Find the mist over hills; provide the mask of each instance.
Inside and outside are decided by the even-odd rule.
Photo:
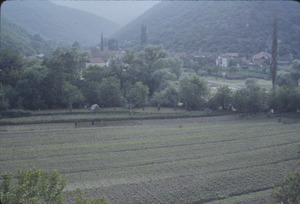
[[[125,47],[132,47],[138,45],[140,41],[141,24],[145,24],[147,28],[149,44],[162,44],[167,50],[188,52],[201,51],[218,53],[231,52],[236,52],[242,55],[248,56],[261,51],[265,51],[270,52],[273,28],[273,15],[275,7],[278,11],[278,39],[279,41],[278,52],[281,58],[287,58],[291,54],[295,57],[300,57],[300,4],[296,2],[268,1],[162,1],[119,31],[115,36],[121,43]]]
[[[287,1],[164,1],[160,2],[123,28],[119,25],[96,15],[63,6],[57,5],[47,0],[42,1],[8,1],[1,5],[1,47],[9,47],[24,53],[45,52],[62,44],[71,44],[77,41],[83,46],[90,46],[100,42],[101,31],[106,38],[111,36],[119,40],[119,45],[123,48],[133,48],[140,43],[141,24],[147,25],[148,44],[161,44],[170,51],[174,51],[191,53],[196,51],[211,52],[215,53],[236,52],[243,56],[249,56],[261,51],[270,52],[273,28],[273,9],[278,8],[278,53],[280,59],[300,58],[300,3]]]
[[[10,22],[20,25],[31,35],[38,34],[48,40],[56,41],[61,44],[71,44],[77,41],[82,45],[86,46],[93,45],[100,41],[101,32],[103,32],[106,37],[108,37],[119,29],[121,26],[104,18],[85,12],[58,5],[46,0],[42,1],[6,1],[1,6],[1,16],[5,15]]]
[[[14,22],[8,18],[3,14],[1,16],[1,39],[0,37],[1,48],[9,48],[29,56],[30,55],[34,55],[42,53],[48,55],[54,50],[57,44],[53,41],[47,40],[49,41],[47,41],[38,34],[34,34],[34,35],[30,33],[21,25],[15,22]]]

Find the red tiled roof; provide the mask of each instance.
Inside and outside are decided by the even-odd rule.
[[[260,58],[270,59],[272,57],[271,54],[265,52],[262,52],[258,53],[252,56],[253,60],[262,59]]]
[[[100,57],[93,57],[95,58],[90,58],[89,63],[105,63],[103,59]]]
[[[226,57],[224,58],[229,57],[238,57],[238,53],[227,53],[219,55],[222,57]]]

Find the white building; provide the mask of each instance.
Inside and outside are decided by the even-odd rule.
[[[219,66],[224,67],[224,68],[228,67],[229,63],[230,60],[235,59],[238,57],[238,53],[227,53],[219,55],[217,59],[216,60],[216,65]]]

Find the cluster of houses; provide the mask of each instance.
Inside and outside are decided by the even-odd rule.
[[[270,65],[272,58],[271,54],[264,52],[260,52],[250,57],[252,58],[248,59],[245,57],[243,57],[239,59],[238,53],[227,53],[219,55],[216,60],[216,65],[219,66],[223,67],[225,68],[229,66],[229,62],[232,60],[238,60],[238,58],[240,62],[247,65],[259,65],[261,66],[266,65]],[[289,64],[289,62],[287,61],[279,61],[279,64]]]
[[[95,56],[91,56],[89,59],[86,63],[84,68],[88,68],[88,67],[93,65],[104,66],[108,66],[110,62],[110,59],[112,56],[119,57],[123,56],[125,53],[125,51],[121,50],[112,50],[114,51],[108,50],[104,50],[106,51],[102,51],[100,55]],[[43,61],[44,57],[44,54],[38,54],[36,55],[29,56],[25,56],[22,58],[26,61],[27,61],[35,59],[41,61]]]
[[[264,52],[260,52],[250,57],[252,58],[248,59],[245,57],[243,57],[239,59],[239,57],[238,53],[227,53],[219,55],[216,60],[216,65],[222,67],[226,68],[228,67],[231,60],[239,60],[241,63],[249,65],[269,65],[271,62],[272,57],[271,54]]]
[[[238,53],[226,53],[218,55],[216,59],[216,65],[225,68],[229,67],[231,61],[234,60],[238,61],[240,63],[247,65],[259,65],[261,66],[266,65],[270,65],[272,57],[271,54],[262,51],[254,55],[249,59],[245,57],[239,57]],[[85,68],[86,68],[92,65],[107,66],[109,65],[110,59],[113,55],[118,57],[123,56],[125,52],[121,49],[119,50],[109,51],[111,50],[102,51],[100,55],[96,56],[91,56],[91,57],[86,63]],[[194,58],[210,58],[214,55],[213,54],[208,52],[197,52],[192,54]],[[42,60],[44,56],[43,54],[38,54],[40,55],[30,56],[24,57],[24,60],[28,60],[35,59]],[[183,59],[188,55],[184,52],[174,52],[170,55]],[[278,64],[285,65],[287,65],[291,63],[288,61],[278,61]]]
[[[249,59],[248,59],[245,57],[243,57],[239,59],[238,53],[227,53],[219,55],[216,60],[216,65],[219,66],[226,68],[229,66],[229,62],[232,60],[238,60],[242,63],[248,65],[259,65],[261,66],[266,65],[270,65],[272,58],[271,54],[267,53],[262,51],[254,55]],[[288,65],[291,63],[288,61],[278,61],[276,62],[280,65]]]
[[[272,58],[271,54],[262,51],[262,52],[255,54],[248,59],[245,57],[239,57],[239,53],[226,53],[218,55],[215,60],[215,64],[218,66],[225,68],[229,67],[232,60],[234,60],[242,64],[252,66],[252,65],[256,65],[263,66],[270,65]],[[212,53],[208,52],[196,52],[192,54],[192,55],[194,59],[199,58],[210,58],[215,56]],[[185,52],[181,52],[175,53],[175,52],[171,55],[183,59],[187,56]],[[288,65],[292,62],[288,61],[278,61],[278,64],[283,65]]]

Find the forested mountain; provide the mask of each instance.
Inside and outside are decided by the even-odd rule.
[[[0,40],[1,48],[9,48],[13,50],[17,51],[25,55],[33,55],[41,53],[45,54],[49,54],[55,49],[56,43],[52,41],[47,41],[40,36],[39,34],[35,34],[33,35],[31,34],[25,29],[20,25],[13,21],[8,19],[3,13],[1,16],[1,36]]]
[[[8,18],[24,27],[31,35],[38,34],[47,39],[56,41],[59,43],[71,44],[77,41],[82,45],[93,45],[100,41],[101,31],[107,37],[118,30],[121,26],[104,18],[99,17],[93,14],[58,5],[46,0],[42,1],[6,1],[1,6],[1,16],[4,14]]]
[[[279,23],[278,27],[279,55],[282,56],[292,54],[296,57],[300,57],[300,4],[296,2],[270,1],[163,1],[149,10],[137,19],[121,30],[114,36],[123,42],[123,46],[133,46],[140,43],[141,24],[147,25],[148,41],[149,44],[163,44],[166,49],[174,51],[180,51],[191,52],[200,50],[202,51],[219,53],[230,52],[236,52],[247,56],[262,51],[270,51],[272,39],[273,19],[274,8],[278,10],[278,15]]]

